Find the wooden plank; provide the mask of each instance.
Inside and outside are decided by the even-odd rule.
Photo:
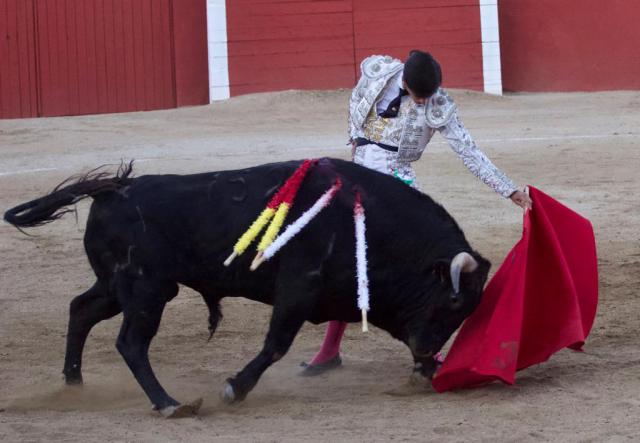
[[[38,96],[38,83],[36,43],[35,23],[36,19],[35,14],[35,8],[34,1],[27,2],[27,11],[25,16],[27,43],[29,49],[27,54],[29,78],[29,105],[30,111],[28,117],[38,117],[38,105],[39,101]]]
[[[142,20],[142,4],[140,0],[134,0],[132,4],[133,12],[133,35],[132,40],[134,47],[134,63],[135,77],[134,81],[135,85],[136,105],[136,110],[144,110],[146,102],[145,95],[144,59],[143,27]]]
[[[20,52],[19,41],[20,37],[19,33],[17,20],[18,16],[18,3],[10,0],[7,4],[7,18],[5,30],[6,34],[5,38],[7,45],[8,56],[5,62],[10,66],[7,85],[9,94],[7,96],[7,106],[20,116],[24,115],[23,114],[21,95],[22,91],[20,79],[21,70],[20,67]]]
[[[171,17],[170,12],[171,5],[169,0],[156,0],[151,3],[152,7],[152,27],[151,31],[153,62],[154,96],[155,108],[166,108],[175,106],[175,102],[173,99],[173,87],[172,74],[173,70],[171,58],[171,28],[170,21]],[[200,31],[206,35],[206,29]]]
[[[307,17],[315,15],[322,15],[334,13],[350,13],[352,9],[350,1],[337,0],[339,1],[302,1],[289,3],[285,3],[278,1],[271,1],[267,3],[253,2],[238,2],[236,6],[244,11],[246,16],[261,17],[279,17],[294,16]]]
[[[38,32],[36,34],[36,45],[38,49],[37,61],[39,93],[39,107],[38,111],[39,115],[45,115],[48,90],[48,86],[50,78],[50,69],[48,45],[49,44],[48,33],[48,14],[49,0],[37,1],[35,5],[36,24]]]
[[[104,15],[105,5],[104,7],[105,0],[92,0],[94,3],[94,31],[96,55],[96,77],[97,81],[96,85],[98,94],[98,113],[106,113],[110,111],[109,100],[109,95],[107,75],[107,59],[106,40],[105,19]]]
[[[79,65],[80,63],[78,51],[78,34],[76,18],[77,0],[66,0],[65,13],[66,26],[65,27],[66,35],[65,39],[66,43],[67,56],[65,65],[67,69],[66,86],[68,89],[68,108],[67,115],[76,115],[80,114],[80,104],[82,99],[80,94],[79,77]]]
[[[30,94],[31,96],[30,67],[29,58],[33,56],[29,45],[28,26],[31,4],[23,1],[16,4],[15,19],[15,44],[17,64],[14,68],[18,82],[17,96],[19,105],[18,109],[21,117],[31,117],[31,109]]]
[[[0,118],[13,118],[19,115],[19,113],[12,101],[12,93],[10,85],[11,66],[7,63],[0,63]],[[3,31],[0,35],[0,60],[8,60],[10,56],[10,40],[6,38],[7,33]],[[9,12],[9,2],[6,2],[0,9],[0,30],[8,30]]]
[[[87,48],[85,9],[86,2],[77,2],[76,0],[74,7],[75,36],[76,54],[77,85],[78,97],[78,114],[85,114],[89,113],[91,108],[89,104],[90,101],[88,83]]]
[[[117,65],[121,64],[115,49],[115,35],[114,12],[114,0],[103,0],[104,39],[105,69],[106,90],[107,106],[106,105],[107,112],[116,112],[119,110],[117,96]]]
[[[160,9],[161,17],[161,26],[160,30],[162,38],[160,41],[161,55],[161,64],[163,72],[163,80],[161,89],[163,94],[162,102],[164,107],[173,107],[177,106],[175,85],[174,72],[174,64],[172,38],[172,29],[171,22],[172,18],[171,9],[171,0],[162,0],[162,8]]]
[[[143,59],[144,92],[145,100],[144,109],[147,110],[155,109],[154,94],[155,96],[155,84],[153,75],[154,67],[153,61],[152,40],[151,4],[152,0],[140,0],[142,4],[142,34],[144,50],[141,55]]]
[[[98,84],[99,80],[98,75],[98,59],[99,55],[97,47],[96,32],[96,3],[93,1],[82,2],[84,7],[83,15],[85,24],[84,33],[84,37],[86,44],[86,70],[87,86],[86,109],[87,113],[98,113],[100,109],[100,92]]]
[[[45,68],[40,71],[43,77],[42,88],[42,113],[46,116],[52,116],[63,115],[66,102],[65,92],[61,90],[60,85],[63,81],[60,77],[61,75],[59,47],[58,22],[59,0],[45,0],[41,2],[44,7],[44,13],[40,16],[46,25],[45,31],[42,35],[42,43],[41,47],[44,51],[42,60],[45,64]]]
[[[136,63],[135,56],[134,31],[134,25],[133,3],[138,0],[122,0],[122,21],[123,51],[121,55],[125,74],[125,102],[122,111],[133,111],[137,109],[136,90],[136,72],[135,67]]]
[[[67,0],[57,0],[55,11],[56,20],[55,31],[57,35],[57,41],[56,52],[53,54],[56,59],[57,73],[55,86],[56,94],[59,99],[53,106],[55,110],[53,115],[59,116],[71,114],[71,89],[69,83],[69,62],[70,56],[68,47]]]

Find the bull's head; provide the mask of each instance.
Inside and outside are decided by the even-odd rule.
[[[464,294],[469,293],[475,295],[479,295],[482,291],[487,275],[490,264],[481,257],[476,258],[467,252],[460,252],[451,259],[451,261],[445,260],[440,261],[436,267],[435,272],[439,274],[441,281],[450,283],[449,305],[451,309],[456,310],[462,306]]]

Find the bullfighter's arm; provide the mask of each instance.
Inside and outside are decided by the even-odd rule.
[[[355,139],[358,135],[358,128],[356,128],[353,122],[353,115],[358,105],[362,99],[366,91],[367,81],[364,75],[361,75],[356,85],[353,89],[350,98],[349,102],[348,123],[349,140],[351,141]]]
[[[466,167],[477,177],[499,194],[507,198],[517,190],[517,188],[507,175],[495,166],[491,161],[477,146],[466,127],[464,126],[456,112],[455,112],[446,125],[438,128],[438,130],[461,159]]]

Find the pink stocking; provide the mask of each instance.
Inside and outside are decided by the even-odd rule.
[[[310,365],[322,364],[330,360],[338,355],[340,350],[340,345],[342,337],[346,328],[347,324],[339,321],[330,321],[328,324],[323,342],[321,347],[310,363]]]

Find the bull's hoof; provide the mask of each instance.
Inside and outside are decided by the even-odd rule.
[[[221,394],[221,397],[224,403],[228,404],[232,404],[238,400],[237,398],[233,387],[229,381],[227,381],[224,386],[223,390]]]
[[[409,379],[409,384],[414,387],[420,389],[431,389],[431,377],[427,376],[423,374],[419,371],[414,371],[411,375]]]
[[[71,375],[66,375],[64,376],[65,384],[68,386],[82,386],[83,384],[83,379],[81,374],[77,374],[73,375],[69,374]]]
[[[200,398],[188,404],[182,404],[174,406],[169,406],[159,410],[162,416],[169,419],[186,418],[192,417],[196,416],[203,402],[203,398]]]

